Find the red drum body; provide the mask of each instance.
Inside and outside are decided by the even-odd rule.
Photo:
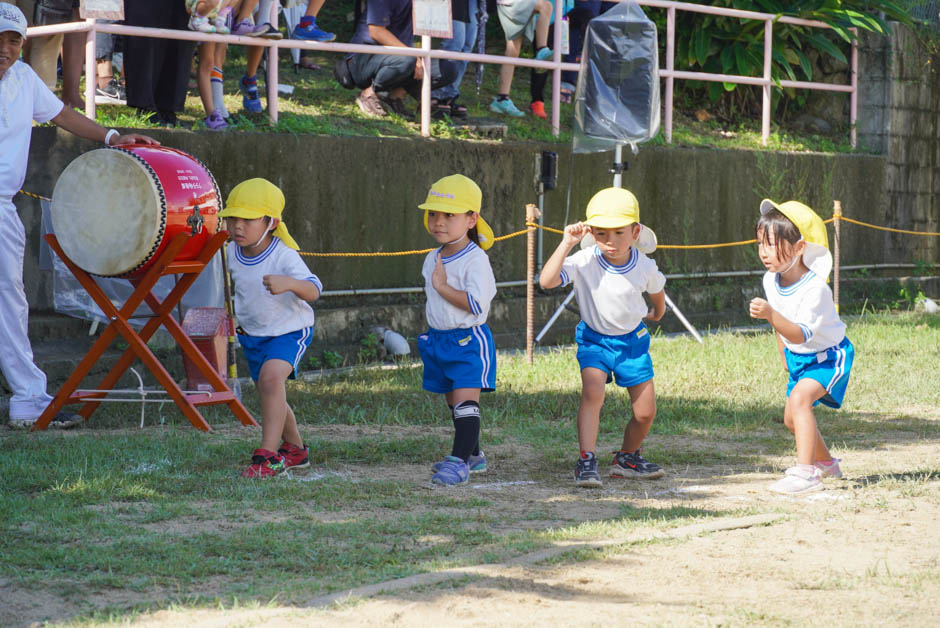
[[[199,160],[184,152],[171,148],[147,145],[129,145],[97,149],[83,154],[70,163],[58,179],[53,193],[51,213],[55,234],[65,254],[86,272],[102,276],[119,276],[132,278],[142,276],[176,235],[184,232],[190,238],[175,260],[182,261],[195,259],[219,228],[222,200],[216,181],[208,170]]]

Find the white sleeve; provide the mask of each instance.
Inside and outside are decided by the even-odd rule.
[[[653,294],[661,292],[664,288],[666,281],[665,275],[658,270],[658,266],[654,260],[647,258],[649,265],[647,271],[647,280],[645,290],[648,294]]]
[[[803,334],[804,342],[810,341],[822,328],[826,321],[826,313],[834,310],[834,302],[832,294],[828,286],[818,286],[806,291],[805,296],[800,305],[799,311],[793,322],[799,326]]]
[[[319,278],[311,272],[302,258],[296,251],[285,246],[286,251],[282,262],[282,266],[284,270],[284,274],[296,279],[310,281],[316,285],[319,292],[323,292],[323,285]]]
[[[64,104],[53,94],[32,69],[27,66],[32,95],[33,106],[32,119],[38,123],[44,123],[48,122],[57,116],[63,110]]]
[[[482,254],[475,257],[472,264],[467,264],[466,289],[469,307],[472,313],[477,315],[489,309],[490,303],[497,293],[495,278],[487,254]]]
[[[579,275],[581,267],[583,267],[585,258],[585,251],[592,251],[592,249],[583,249],[569,256],[564,260],[560,274],[561,280],[560,287],[566,286],[574,282],[575,278]]]

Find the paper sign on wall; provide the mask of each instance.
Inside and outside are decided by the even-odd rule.
[[[79,9],[80,15],[83,19],[93,19],[124,20],[124,0],[81,0]]]
[[[415,35],[420,36],[425,35],[438,38],[449,39],[453,37],[452,23],[451,0],[413,0],[413,31]]]

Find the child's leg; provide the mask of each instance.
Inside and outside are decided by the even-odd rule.
[[[236,20],[238,21],[242,21],[250,18],[259,0],[244,0],[238,10]]]
[[[515,66],[508,64],[503,64],[500,69],[498,91],[500,95],[508,95],[510,92]],[[521,50],[522,35],[512,40],[506,40],[505,56],[512,57],[518,57]]]
[[[654,384],[653,379],[628,388],[632,404],[633,416],[625,428],[621,451],[626,452],[634,452],[640,448],[651,427],[657,411]]]
[[[203,17],[207,16],[214,6],[214,4],[208,0],[201,0],[197,2],[193,11],[196,14]]]
[[[479,451],[480,417],[479,401],[481,389],[459,388],[445,394],[448,405],[453,406],[453,418],[455,431],[454,442],[451,455],[460,458],[467,462],[472,454]]]
[[[534,13],[538,13],[539,17],[536,24],[535,37],[535,45],[537,50],[548,46],[548,34],[553,7],[552,3],[546,0],[538,0],[535,8]]]
[[[322,7],[326,0],[308,0],[307,7],[305,12],[305,16],[316,17],[319,11]]]
[[[580,450],[586,452],[595,452],[598,434],[600,411],[604,401],[606,389],[607,373],[599,369],[591,367],[587,367],[581,370],[582,392],[577,421],[578,437]]]
[[[214,44],[213,65],[211,75],[212,80],[211,85],[213,105],[214,110],[219,111],[223,118],[229,118],[229,113],[224,101],[224,82],[223,71],[227,50],[227,44]]]
[[[285,384],[293,369],[293,365],[283,360],[277,359],[271,359],[264,362],[262,366],[256,383],[261,400],[262,412],[262,449],[276,452],[283,438],[288,435],[287,431],[293,430],[292,438],[298,437],[295,418],[286,401],[286,389]]]
[[[197,84],[200,97],[207,116],[211,115],[215,108],[212,93],[211,74],[215,59],[214,50],[215,44],[210,42],[204,42],[199,47],[199,63],[197,73]]]
[[[830,461],[832,456],[819,433],[813,410],[813,404],[827,392],[817,380],[807,378],[799,381],[792,390],[785,405],[784,423],[795,436],[798,464],[812,465],[817,461]]]

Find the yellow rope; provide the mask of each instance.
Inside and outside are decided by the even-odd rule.
[[[940,236],[940,233],[936,232],[922,232],[884,227],[873,225],[842,216],[841,220],[851,223],[870,228],[880,230],[899,233],[915,235]]]
[[[388,252],[311,252],[299,251],[299,255],[315,257],[391,257],[426,254],[434,249],[432,248]],[[691,245],[658,245],[657,249],[686,250],[709,249],[756,244],[756,238],[747,240],[726,243]],[[940,233],[932,232],[922,232],[878,226],[849,218],[843,215],[840,219],[846,222],[873,229],[905,234],[928,236],[940,236]],[[553,233],[563,235],[564,231],[559,229],[527,222],[525,229],[494,238],[496,242],[507,240],[524,234],[532,230],[539,229]],[[51,202],[49,198],[21,190],[21,194],[34,198]],[[822,221],[827,224],[833,223],[835,219],[831,218]]]

